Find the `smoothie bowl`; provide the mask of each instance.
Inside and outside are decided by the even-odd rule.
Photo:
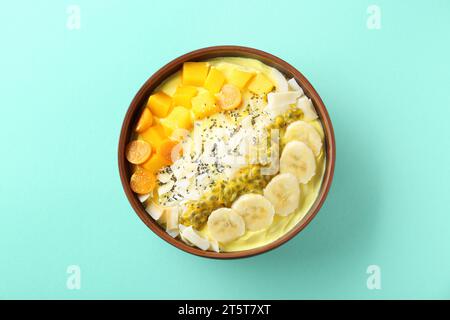
[[[324,105],[318,94],[302,74],[286,62],[272,55],[255,49],[232,46],[221,46],[201,49],[179,57],[156,72],[143,86],[132,101],[124,120],[119,143],[119,170],[125,192],[132,206],[143,222],[159,236],[173,245],[192,254],[214,258],[241,258],[268,251],[291,239],[307,225],[319,210],[330,188],[335,162],[335,144],[332,126]]]

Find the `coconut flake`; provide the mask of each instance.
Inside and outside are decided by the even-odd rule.
[[[210,247],[208,249],[212,251],[219,252],[220,252],[220,249],[219,244],[216,239],[212,239],[208,240],[210,241]]]
[[[142,203],[144,203],[150,196],[150,192],[149,194],[139,195],[138,196],[139,201]]]
[[[188,178],[190,178],[194,176],[197,170],[198,165],[199,164],[190,162],[188,163],[184,163],[183,166],[184,169],[183,174]]]
[[[295,91],[300,92],[300,96],[304,95],[304,91],[303,90],[300,86],[295,79],[296,78],[291,78],[288,82],[289,88],[293,91]]]
[[[227,146],[228,150],[233,150],[238,146],[240,145],[242,140],[244,139],[245,135],[243,132],[244,131],[239,130],[232,136],[228,142]]]
[[[296,91],[292,91],[290,92],[281,92],[270,93],[267,95],[268,101],[265,111],[273,118],[284,113],[288,111],[289,105],[295,103],[297,98],[298,98],[300,93]]]
[[[169,192],[172,188],[174,184],[174,181],[170,180],[169,182],[160,186],[159,185],[158,191],[158,195],[160,196]]]
[[[228,167],[230,168],[226,168],[224,171],[225,176],[229,179],[231,179],[235,174],[238,170],[238,168],[234,167]]]
[[[173,206],[175,207],[167,207],[165,211],[166,213],[166,232],[168,232],[170,230],[178,230],[179,211],[179,207],[177,206]]]
[[[191,246],[193,245],[190,241],[183,236],[183,233],[186,228],[188,228],[188,227],[182,224],[179,224],[179,230],[180,238],[187,244]]]
[[[242,127],[242,128],[247,129],[252,129],[252,117],[250,116],[246,116],[246,117],[242,119],[240,123]]]
[[[168,173],[159,173],[157,176],[157,180],[161,182],[162,183],[166,183],[171,180],[171,175]]]
[[[169,230],[165,231],[173,238],[176,238],[179,234],[179,230],[175,229],[171,229],[173,230]]]
[[[302,97],[297,100],[297,107],[303,111],[304,115],[304,120],[309,121],[319,118],[314,108],[313,104],[311,100],[305,96]]]
[[[201,174],[196,177],[197,181],[197,183],[201,185],[205,185],[209,183],[210,183],[210,181],[208,173],[203,173],[205,174]]]
[[[148,214],[155,220],[159,220],[162,216],[164,213],[164,208],[153,202],[151,202],[145,209]]]
[[[207,250],[210,246],[210,244],[208,240],[202,237],[194,230],[192,226],[190,226],[186,228],[181,232],[182,239],[183,238],[187,240],[194,245],[202,250]]]
[[[276,91],[279,92],[287,92],[288,90],[288,85],[287,81],[285,77],[281,72],[274,68],[271,68],[270,76],[275,83]]]
[[[269,105],[276,108],[295,103],[300,94],[298,91],[292,91],[290,92],[285,92],[279,93],[281,92],[269,93],[267,96],[268,101],[268,105]]]
[[[199,192],[195,190],[190,190],[192,191],[187,192],[185,196],[183,197],[187,200],[190,200],[195,201],[200,200],[201,196],[201,194]]]

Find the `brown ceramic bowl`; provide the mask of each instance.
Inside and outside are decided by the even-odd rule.
[[[324,202],[331,185],[334,171],[335,159],[335,141],[333,129],[329,116],[324,104],[319,95],[306,78],[294,67],[277,57],[265,52],[252,48],[236,46],[217,46],[200,49],[183,55],[173,60],[160,69],[147,80],[137,93],[130,105],[124,119],[119,140],[118,157],[119,171],[123,187],[127,197],[133,208],[142,221],[154,232],[160,237],[174,246],[191,254],[210,258],[227,259],[248,257],[266,252],[279,246],[291,239],[307,226],[317,213]],[[205,251],[189,246],[180,240],[174,239],[150,217],[137,197],[131,189],[129,184],[132,168],[125,159],[125,147],[131,137],[141,109],[154,89],[169,76],[181,69],[183,63],[189,61],[200,61],[216,57],[233,56],[253,58],[277,69],[289,78],[294,77],[301,86],[306,94],[313,102],[323,126],[325,134],[326,167],[321,188],[317,198],[307,214],[287,233],[272,243],[253,249],[234,252],[218,252]]]

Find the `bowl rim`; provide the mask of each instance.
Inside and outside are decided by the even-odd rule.
[[[248,47],[231,45],[207,47],[195,50],[182,55],[172,60],[155,72],[141,87],[132,100],[123,120],[119,139],[118,152],[118,165],[121,182],[126,195],[132,207],[141,220],[157,235],[168,243],[185,252],[201,257],[219,259],[232,259],[250,257],[270,251],[282,245],[300,233],[315,217],[322,206],[329,192],[333,179],[336,157],[336,147],[333,127],[327,110],[320,96],[304,75],[294,67],[285,61],[267,52]],[[324,141],[324,150],[326,150],[326,162],[324,175],[318,196],[309,210],[292,229],[276,240],[263,246],[246,250],[230,252],[223,252],[205,251],[188,245],[182,241],[171,237],[145,210],[138,198],[129,185],[130,167],[125,158],[125,147],[131,135],[131,130],[136,122],[138,112],[153,90],[159,86],[165,79],[181,69],[183,63],[189,61],[203,61],[215,57],[241,57],[254,58],[266,64],[275,68],[289,78],[294,77],[304,91],[306,96],[312,100],[317,111],[323,127],[325,136]]]

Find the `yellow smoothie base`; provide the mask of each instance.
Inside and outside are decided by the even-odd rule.
[[[324,152],[324,144],[321,153],[316,159],[317,168],[315,176],[306,184],[300,184],[301,194],[300,204],[297,210],[293,213],[287,216],[280,216],[275,214],[273,222],[267,229],[256,231],[246,231],[244,235],[234,241],[224,244],[220,243],[220,250],[226,252],[240,251],[252,249],[269,244],[281,237],[291,230],[308,212],[318,195],[320,189],[324,174],[326,159]],[[276,83],[276,81],[271,74],[272,68],[255,59],[232,57],[224,57],[207,60],[211,65],[217,68],[226,75],[230,73],[236,66],[252,71],[262,72]],[[155,91],[162,91],[169,95],[173,95],[176,89],[181,83],[181,72],[177,72],[162,83]],[[324,142],[324,133],[321,123],[318,119],[313,121],[307,121],[316,128]],[[205,237],[210,238],[208,233],[207,226],[198,232]]]
[[[325,158],[322,151],[317,162],[316,175],[306,184],[300,184],[301,193],[301,197],[299,208],[293,213],[287,216],[280,216],[275,214],[273,222],[267,229],[254,232],[248,231],[241,237],[231,242],[225,244],[221,244],[221,250],[229,252],[247,250],[266,245],[276,240],[284,235],[292,229],[308,212],[317,198],[323,178],[325,166]],[[317,121],[316,123],[311,122],[315,127],[322,126]],[[202,233],[207,234],[207,230],[202,230]]]

